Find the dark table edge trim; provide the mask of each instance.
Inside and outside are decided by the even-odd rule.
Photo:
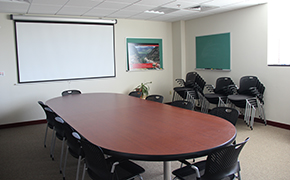
[[[229,141],[214,148],[205,150],[203,151],[196,152],[184,154],[166,155],[149,155],[133,154],[118,152],[102,148],[106,154],[122,158],[125,158],[133,160],[150,161],[173,161],[183,159],[189,159],[196,158],[208,155],[210,152],[218,148],[232,144],[235,140],[236,139],[237,131],[235,134]]]

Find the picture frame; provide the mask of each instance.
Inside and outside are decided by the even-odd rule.
[[[150,70],[162,70],[163,68],[163,58],[162,39],[148,38],[126,38],[127,56],[127,71],[131,71]]]

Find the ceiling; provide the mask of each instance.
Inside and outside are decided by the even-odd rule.
[[[265,3],[269,0],[0,0],[0,13],[26,14],[41,15],[55,15],[68,16],[91,17],[96,17],[106,19],[137,19],[172,22],[182,20],[187,20],[210,15],[248,7]],[[160,13],[164,12],[164,14],[157,14],[157,10]],[[152,12],[150,13],[144,11],[146,11]]]

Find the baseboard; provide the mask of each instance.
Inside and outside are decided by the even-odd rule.
[[[290,130],[290,126],[289,124],[285,124],[277,122],[267,120],[267,125],[269,125],[280,128]],[[264,125],[264,120],[260,119],[256,117],[254,118],[254,122],[263,123]],[[244,116],[242,115],[240,115],[239,118],[244,119]]]
[[[7,124],[0,125],[0,129],[10,128],[17,127],[25,126],[29,125],[42,124],[47,122],[44,118],[43,120],[39,120],[31,121],[22,122]]]

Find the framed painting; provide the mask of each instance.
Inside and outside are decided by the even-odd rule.
[[[162,39],[139,38],[138,38],[127,38],[126,40],[127,52],[127,71],[146,70],[159,70],[163,69],[163,64],[162,43]]]

